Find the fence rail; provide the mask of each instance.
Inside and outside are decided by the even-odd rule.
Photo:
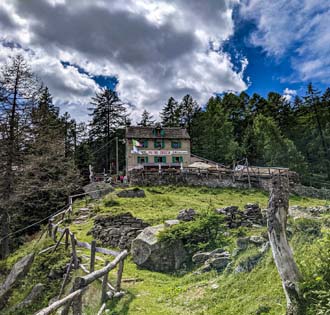
[[[66,216],[70,217],[72,213],[72,200],[74,196],[69,196],[69,207],[51,217],[48,224],[48,234],[53,240],[55,244],[39,252],[39,254],[44,253],[49,250],[56,251],[60,245],[65,245],[66,250],[71,245],[71,259],[66,271],[62,285],[58,296],[58,300],[49,306],[38,311],[35,315],[47,315],[52,313],[64,305],[61,315],[67,315],[72,306],[73,315],[82,315],[82,296],[84,292],[94,281],[98,280],[102,282],[101,303],[101,307],[97,314],[101,314],[105,308],[105,302],[109,299],[122,296],[125,293],[121,291],[122,276],[124,268],[124,261],[128,254],[126,250],[120,252],[96,246],[96,241],[94,240],[90,243],[78,241],[73,233],[67,227],[62,229],[59,225],[65,221]],[[69,275],[72,269],[78,269],[80,267],[88,274],[82,277],[76,277],[73,282],[73,285],[68,295],[60,299],[62,295],[69,278]],[[76,247],[81,247],[90,250],[90,271],[81,264],[80,266]],[[110,262],[107,261],[104,267],[98,270],[94,270],[95,266],[96,253],[101,253],[115,258]],[[116,268],[118,266],[116,281],[115,285],[111,285],[108,281],[108,276],[110,271]]]

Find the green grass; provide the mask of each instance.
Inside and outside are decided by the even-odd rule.
[[[214,271],[200,275],[194,274],[194,270],[183,270],[177,273],[170,274],[154,272],[140,269],[132,262],[130,257],[126,260],[123,279],[136,278],[143,281],[123,283],[123,290],[127,293],[120,299],[108,302],[109,314],[116,315],[170,315],[174,314],[187,315],[195,314],[202,315],[249,315],[255,314],[263,307],[271,309],[267,314],[278,315],[285,314],[285,299],[280,281],[270,251],[250,273],[226,273],[218,274]],[[146,198],[118,198],[114,192],[99,201],[87,200],[88,204],[92,205],[97,215],[116,214],[123,212],[130,212],[135,216],[141,218],[151,224],[158,224],[167,219],[172,219],[176,217],[179,210],[186,208],[193,208],[197,211],[208,210],[236,204],[242,209],[246,203],[258,203],[263,209],[267,206],[268,194],[259,190],[219,189],[165,186],[144,188],[146,193]],[[84,314],[90,315],[96,314],[100,305],[100,285],[95,283],[84,295],[85,307]],[[88,242],[92,241],[92,236],[86,234],[93,227],[93,217],[78,225],[71,224],[70,228],[79,240]],[[265,229],[249,229],[231,230],[229,237],[231,241],[227,250],[232,251],[238,235],[256,235],[262,233]],[[325,205],[328,201],[294,196],[290,198],[290,205],[310,206]],[[16,260],[32,250],[36,246],[35,241],[24,245],[7,260],[7,266],[11,266]],[[31,287],[28,282],[30,278],[23,282],[24,290],[16,289],[10,301],[10,306],[23,299]],[[301,261],[305,254],[307,241],[294,243],[295,254]],[[86,206],[86,200],[74,202],[74,210]],[[79,255],[89,256],[89,251],[79,248]],[[236,263],[250,253],[250,249],[238,257]],[[96,265],[97,270],[103,266],[104,262],[97,260]],[[115,271],[111,271],[110,276],[110,281],[115,281]],[[40,271],[36,266],[31,276]],[[103,255],[97,255],[105,260],[110,258]],[[87,260],[83,257],[83,263],[89,264]],[[54,284],[52,290],[59,286]],[[251,248],[251,254],[256,251]],[[44,305],[44,301],[38,306]],[[46,244],[37,244],[41,246]]]

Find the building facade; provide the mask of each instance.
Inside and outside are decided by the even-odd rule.
[[[128,172],[134,169],[144,168],[145,169],[174,168],[187,167],[190,163],[191,154],[190,143],[190,137],[186,129],[177,127],[163,128],[159,126],[147,127],[132,126],[126,128],[126,171]]]

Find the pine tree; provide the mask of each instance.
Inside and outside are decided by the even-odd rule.
[[[187,128],[189,134],[191,133],[192,129],[192,125],[194,117],[196,117],[197,113],[201,110],[197,102],[188,94],[183,97],[183,98],[179,106],[179,115],[180,115],[179,119],[181,126]]]
[[[16,206],[21,209],[20,214],[22,218],[19,223],[30,224],[50,214],[56,209],[65,205],[68,196],[78,189],[81,182],[79,173],[75,167],[73,157],[66,155],[65,148],[65,136],[63,133],[63,125],[57,109],[53,105],[51,96],[47,88],[43,88],[37,107],[32,111],[32,117],[31,138],[34,140],[29,144],[28,152],[25,157],[22,170],[18,184],[17,200]],[[28,216],[28,222],[24,219]]]
[[[106,88],[92,98],[91,104],[95,107],[90,109],[91,111],[92,121],[90,125],[90,139],[95,146],[95,149],[99,150],[99,147],[104,147],[94,158],[99,170],[107,169],[109,168],[111,159],[111,148],[110,141],[114,139],[115,131],[120,127],[126,127],[129,123],[128,115],[126,108],[119,98],[116,92]]]
[[[8,234],[9,230],[8,226],[11,206],[14,199],[17,188],[18,170],[22,167],[22,163],[24,159],[24,152],[29,138],[30,118],[31,111],[35,103],[39,87],[37,82],[29,67],[22,56],[18,56],[11,58],[9,62],[2,67],[0,74],[0,123],[1,127],[0,144],[0,213],[2,213],[1,224],[1,236]],[[6,257],[9,251],[8,238],[5,238],[1,243],[1,257]]]
[[[176,100],[172,97],[170,97],[167,103],[163,108],[161,114],[160,112],[161,119],[161,123],[163,127],[179,127],[180,124],[179,119],[180,115],[179,110],[179,106]]]
[[[142,114],[140,122],[139,121],[138,125],[141,126],[145,127],[152,126],[155,124],[155,120],[153,119],[153,115],[150,113],[145,109]]]

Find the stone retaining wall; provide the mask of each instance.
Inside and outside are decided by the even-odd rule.
[[[127,212],[122,214],[106,216],[100,216],[96,218],[94,222],[94,226],[90,232],[94,238],[100,240],[102,243],[102,245],[106,245],[112,247],[118,247],[121,249],[130,249],[131,243],[133,239],[135,239],[140,232],[149,225],[138,218],[133,217],[131,213]]]

